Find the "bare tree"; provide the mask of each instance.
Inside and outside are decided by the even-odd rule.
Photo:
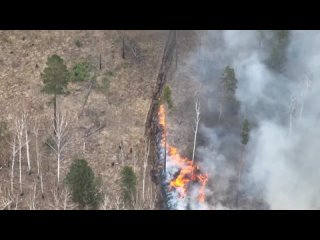
[[[35,147],[36,155],[37,171],[37,175],[40,180],[40,186],[41,190],[42,198],[44,198],[43,179],[42,174],[42,163],[41,156],[39,150],[39,143],[38,145],[39,133],[40,123],[39,119],[36,119],[35,122],[33,129],[33,133],[35,137]]]
[[[23,195],[22,182],[22,163],[21,165],[22,159],[22,144],[23,132],[25,125],[25,120],[22,116],[22,118],[16,119],[16,123],[15,121],[16,127],[18,141],[19,163],[19,181],[20,191],[20,195]]]
[[[195,125],[193,126],[194,134],[194,142],[193,147],[192,162],[194,162],[194,158],[195,154],[196,144],[198,128],[199,123],[200,119],[200,103],[199,98],[196,98],[195,104],[196,116],[195,121]]]
[[[25,138],[26,150],[26,154],[28,166],[28,172],[30,176],[31,173],[31,167],[30,160],[29,145],[28,131],[27,122],[27,117],[25,114],[23,117],[25,120]]]
[[[39,130],[39,120],[37,120],[39,119],[35,120],[35,123],[33,129],[33,133],[35,137],[35,145],[36,155],[37,171],[37,175],[40,176],[40,167],[39,150],[38,142]]]
[[[110,202],[109,198],[105,193],[104,196],[103,201],[101,205],[101,210],[106,210],[110,209]]]
[[[60,178],[60,167],[62,158],[62,154],[67,143],[68,143],[69,133],[69,122],[64,115],[60,114],[58,114],[56,124],[57,125],[55,129],[54,134],[50,134],[54,142],[54,146],[53,146],[49,143],[48,142],[49,147],[53,150],[57,158],[57,186],[59,186]]]
[[[35,179],[32,180],[34,180],[33,193],[34,194],[30,195],[30,200],[29,198],[28,205],[30,210],[36,210],[36,195],[37,183]]]
[[[3,192],[1,185],[0,188],[0,210],[4,210],[6,209],[10,210],[11,204],[13,203],[13,199],[9,189],[4,189],[4,190]]]
[[[56,210],[61,210],[74,209],[75,207],[75,206],[70,200],[70,193],[67,188],[63,189],[60,194],[59,191],[57,188],[53,188],[51,191],[51,192],[53,196],[53,203],[49,204],[50,206],[51,207]]]
[[[11,185],[10,183],[11,188],[11,192],[13,195],[13,189],[14,173],[14,169],[16,154],[17,153],[16,150],[16,131],[14,134],[13,141],[11,145],[12,145],[12,157],[11,172]]]
[[[70,203],[70,200],[71,196],[69,191],[68,188],[65,188],[63,192],[62,193],[63,197],[62,195],[63,199],[63,210],[73,209],[74,208],[74,204]]]
[[[42,170],[40,170],[40,184],[42,196],[43,199],[44,197],[44,190],[43,183]],[[40,164],[40,169],[42,169],[42,167]]]

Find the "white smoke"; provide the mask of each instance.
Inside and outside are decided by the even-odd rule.
[[[320,142],[320,109],[317,105],[320,101],[320,44],[320,31],[290,31],[288,45],[285,52],[286,60],[284,70],[280,73],[272,69],[265,63],[270,50],[268,41],[262,42],[258,31],[211,31],[200,34],[201,44],[195,51],[184,70],[188,69],[202,86],[202,95],[205,108],[201,110],[204,118],[199,132],[206,141],[205,145],[197,147],[197,155],[202,161],[199,165],[210,174],[211,179],[215,179],[217,175],[224,175],[223,179],[210,190],[216,199],[210,201],[208,209],[221,208],[221,194],[226,194],[231,179],[236,176],[237,164],[229,162],[236,154],[228,156],[229,152],[236,152],[233,142],[240,142],[240,137],[233,132],[229,134],[222,134],[226,129],[222,130],[214,126],[209,126],[210,115],[206,111],[218,111],[215,97],[217,90],[218,79],[226,65],[234,67],[238,85],[236,96],[241,104],[241,117],[246,117],[253,124],[249,143],[246,147],[245,158],[247,169],[244,185],[251,186],[260,186],[256,189],[263,189],[261,197],[272,209],[320,209],[320,162],[318,158],[318,150]],[[272,31],[265,31],[265,39],[270,40],[273,36]],[[229,150],[224,144],[229,143]]]

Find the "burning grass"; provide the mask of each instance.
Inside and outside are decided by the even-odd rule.
[[[168,144],[166,140],[167,136],[166,115],[164,106],[160,104],[158,115],[159,123],[161,131],[161,148],[166,152],[165,158],[166,164],[165,168],[166,175],[166,179],[169,185],[169,191],[175,192],[177,193],[178,201],[187,199],[190,195],[190,189],[197,184],[199,186],[197,189],[197,196],[196,201],[200,203],[205,203],[206,199],[205,192],[206,185],[208,181],[208,175],[201,172],[199,166],[193,161],[185,157],[180,154],[178,149]],[[170,173],[174,172],[174,174]]]

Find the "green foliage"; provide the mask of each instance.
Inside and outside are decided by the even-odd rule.
[[[84,61],[77,64],[72,68],[71,75],[71,81],[78,82],[82,82],[88,80],[90,80],[92,74],[93,66],[89,63],[86,61]]]
[[[244,146],[245,145],[248,143],[250,135],[250,128],[249,121],[246,119],[245,119],[242,126],[241,138],[241,142]]]
[[[225,66],[227,67],[225,68],[221,79],[224,87],[224,95],[228,98],[234,98],[237,87],[237,80],[236,78],[234,69],[229,66]]]
[[[72,193],[72,197],[73,201],[78,203],[81,208],[88,206],[92,208],[97,208],[101,200],[101,195],[99,191],[99,179],[95,178],[93,170],[91,169],[86,160],[82,159],[76,159],[72,164],[68,173],[65,179],[65,181],[69,187]]]
[[[122,196],[125,203],[129,208],[132,208],[134,205],[136,193],[136,190],[137,178],[132,168],[128,166],[126,166],[122,169],[121,174],[121,184]]]
[[[169,86],[167,85],[166,85],[163,92],[163,100],[167,103],[168,107],[170,110],[173,109],[174,105],[173,107],[172,92]]]
[[[48,94],[55,94],[53,95],[66,94],[67,92],[67,87],[69,79],[69,73],[65,64],[64,63],[62,58],[57,55],[53,55],[49,57],[48,58],[47,63],[47,67],[45,68],[43,73],[41,73],[41,77],[43,81],[44,85],[42,91]]]
[[[75,44],[78,48],[82,47],[82,44],[80,40],[78,39],[75,40]]]

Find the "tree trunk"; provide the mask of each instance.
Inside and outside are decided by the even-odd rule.
[[[60,174],[60,151],[59,153],[60,150],[59,148],[57,156],[57,162],[58,162],[57,166],[58,164],[57,169],[57,186],[59,186]]]
[[[21,167],[22,154],[21,150],[22,146],[22,142],[21,144],[22,139],[20,138],[22,138],[21,134],[22,136],[21,132],[19,132],[20,136],[19,137],[19,180],[20,192],[21,196],[23,194],[22,185],[22,178],[21,171],[22,165]]]
[[[30,176],[31,173],[31,168],[30,161],[29,146],[28,134],[27,125],[25,125],[25,129],[26,145],[26,154],[28,166],[28,172]]]
[[[15,148],[16,142],[16,137],[14,137],[14,139],[12,149],[13,152],[12,157],[12,164],[11,168],[12,166],[11,173],[11,192],[13,195],[13,186],[14,172],[14,168],[15,158],[16,152]]]
[[[57,97],[55,93],[54,98],[54,135],[56,135],[57,127]]]
[[[198,99],[197,99],[195,103],[196,117],[195,121],[194,136],[193,152],[192,157],[192,165],[194,165],[194,161],[196,146],[197,135],[199,122],[200,120],[200,103]],[[194,166],[192,169],[192,179],[194,176],[193,172],[194,170]]]
[[[38,134],[39,133],[35,132],[35,142],[36,154],[37,170],[37,175],[40,176],[40,170],[39,155],[38,140]]]
[[[238,179],[236,190],[236,195],[235,206],[238,206],[239,193],[239,189],[241,181],[241,175],[244,162],[244,155],[245,145],[242,145],[240,160],[240,164],[239,168]]]

